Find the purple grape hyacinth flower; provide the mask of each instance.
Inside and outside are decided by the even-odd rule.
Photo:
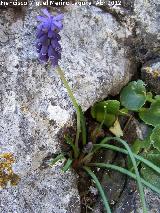
[[[61,55],[62,49],[60,44],[59,41],[61,38],[59,34],[58,34],[63,27],[62,21],[63,19],[63,14],[59,14],[55,16],[51,15],[48,11],[47,9],[42,9],[42,11],[45,16],[46,17],[40,16],[38,16],[37,19],[41,22],[37,27],[37,34],[36,36],[37,40],[36,45],[37,51],[39,54],[39,60],[43,62],[47,62],[50,59],[51,62],[54,67],[58,65],[58,60],[61,59]]]

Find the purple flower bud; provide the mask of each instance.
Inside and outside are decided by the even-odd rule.
[[[43,61],[41,62],[47,62],[49,59],[54,67],[58,65],[58,60],[61,59],[61,55],[62,49],[60,43],[58,42],[61,38],[59,34],[58,34],[61,29],[62,31],[63,26],[62,21],[64,17],[63,14],[59,14],[55,16],[53,16],[46,10],[48,9],[43,9],[42,11],[45,16],[46,17],[40,16],[38,16],[37,19],[41,22],[37,27],[37,31],[36,36],[37,40],[36,45],[37,52],[39,53],[39,60]]]
[[[41,52],[42,55],[47,55],[48,51],[48,45],[44,46],[46,45],[42,45]]]
[[[40,52],[39,55],[39,60],[43,62],[47,62],[49,58],[48,57],[47,55],[42,55]]]

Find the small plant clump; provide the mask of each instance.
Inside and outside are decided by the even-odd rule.
[[[96,103],[91,109],[91,114],[93,118],[100,123],[98,128],[95,129],[92,134],[92,142],[87,139],[87,129],[84,116],[80,107],[79,107],[81,126],[80,136],[78,142],[78,147],[72,137],[65,136],[66,143],[70,145],[73,152],[61,154],[51,161],[51,165],[55,164],[59,160],[63,158],[66,159],[65,165],[62,169],[64,173],[71,167],[77,170],[85,170],[91,177],[94,181],[100,193],[104,203],[105,208],[107,212],[111,212],[106,196],[99,181],[94,173],[91,169],[93,167],[115,170],[129,176],[137,181],[138,186],[143,207],[143,212],[148,212],[147,209],[143,190],[143,186],[147,186],[154,191],[160,194],[160,167],[159,169],[160,161],[160,141],[159,137],[160,131],[160,119],[156,119],[158,115],[159,117],[160,101],[159,96],[155,96],[150,92],[147,93],[144,82],[140,80],[131,82],[125,87],[122,90],[120,94],[120,101],[116,100],[108,100]],[[133,114],[138,115],[141,121],[148,125],[148,134],[144,140],[136,139],[131,146],[120,137],[123,137],[123,132],[119,120],[120,116],[130,118]],[[91,162],[95,155],[100,149],[103,150],[110,149],[124,154],[128,156],[128,168],[123,168],[116,165],[103,163]],[[104,127],[108,129],[115,136],[111,137],[106,137],[99,142],[95,140],[97,134]],[[119,143],[116,145],[112,145],[113,141]]]
[[[117,136],[123,136],[123,133],[120,127],[119,121],[119,116],[130,117],[134,116],[138,116],[140,121],[148,126],[148,132],[144,140],[138,139],[132,142],[131,149],[134,154],[139,154],[149,160],[153,163],[158,167],[160,164],[160,116],[159,112],[160,108],[160,96],[156,95],[154,96],[151,92],[147,92],[144,82],[141,80],[137,80],[139,81],[134,81],[130,82],[127,86],[123,88],[120,94],[120,101],[111,100],[100,102],[96,104],[92,107],[92,116],[98,121],[102,121],[103,115],[105,118],[103,124],[108,127],[111,132]],[[137,162],[139,166],[141,174],[143,178],[159,188],[160,188],[160,175],[152,170],[152,167],[149,167],[143,163]],[[130,170],[133,171],[130,167],[130,159],[128,165]],[[108,103],[113,103],[109,107]],[[121,105],[123,108],[119,109]],[[108,109],[106,112],[106,108]]]
[[[59,42],[61,38],[59,34],[63,27],[62,23],[63,15],[61,14],[54,16],[49,13],[46,8],[42,10],[45,17],[38,16],[38,20],[42,22],[37,26],[37,43],[36,45],[40,60],[46,63],[49,59],[53,67],[60,77],[76,110],[77,118],[77,129],[75,138],[65,135],[65,141],[71,147],[71,152],[65,152],[60,154],[55,158],[50,161],[50,165],[54,165],[58,161],[65,158],[65,163],[62,169],[64,173],[72,167],[76,170],[83,170],[92,178],[102,198],[106,212],[111,213],[111,209],[106,196],[98,179],[92,170],[92,167],[112,169],[127,175],[137,181],[137,183],[144,213],[148,213],[143,188],[145,186],[160,194],[160,187],[157,187],[154,181],[147,180],[145,173],[149,173],[146,171],[151,171],[155,175],[156,173],[155,180],[160,174],[160,169],[158,163],[159,158],[158,158],[160,147],[159,139],[158,135],[160,131],[160,110],[160,97],[158,96],[153,97],[151,93],[147,93],[144,83],[140,80],[131,82],[123,89],[120,95],[120,101],[116,100],[109,100],[97,103],[91,108],[91,114],[94,119],[100,123],[99,128],[95,129],[92,136],[94,141],[89,141],[87,136],[88,128],[86,125],[85,117],[80,106],[79,106],[65,77],[63,70],[59,67],[58,63],[61,57],[62,48]],[[137,113],[142,121],[154,127],[151,134],[140,144],[144,144],[140,146],[137,140],[131,148],[128,143],[122,139],[123,133],[119,121],[119,116],[130,116],[130,111]],[[91,162],[95,154],[100,150],[110,149],[122,153],[128,156],[128,168],[124,168],[110,164]],[[98,131],[105,126],[113,133],[114,137],[105,137],[99,143],[94,139]],[[144,107],[147,102],[151,103],[149,107]],[[110,144],[111,141],[116,141],[117,145]],[[150,154],[150,157],[144,154],[146,153]],[[141,173],[143,177],[140,176]]]
[[[20,179],[19,176],[14,173],[12,167],[13,162],[14,164],[14,159],[13,154],[9,153],[3,153],[5,154],[0,154],[0,188],[4,188],[7,187],[8,184],[11,184],[13,186],[17,185]]]

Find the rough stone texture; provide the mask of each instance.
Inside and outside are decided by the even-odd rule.
[[[62,66],[66,72],[66,76],[71,79],[73,89],[79,102],[85,110],[89,107],[96,101],[105,98],[109,94],[116,95],[122,86],[128,81],[135,69],[135,65],[129,48],[125,45],[125,41],[129,39],[132,34],[128,29],[121,26],[119,24],[112,15],[103,12],[102,10],[95,7],[78,7],[78,9],[71,11],[71,16],[64,20],[64,27],[62,39],[63,49]],[[69,77],[73,75],[73,79]]]
[[[101,173],[101,179],[99,178],[107,196],[108,201],[110,204],[111,208],[113,208],[118,201],[119,203],[119,198],[120,198],[126,184],[127,177],[124,175],[120,173],[113,170],[106,169],[106,170],[103,169],[99,171],[98,170],[97,174]],[[124,167],[125,165],[125,161],[121,154],[116,155],[115,151],[107,150],[105,154],[104,159],[100,162],[107,163],[117,165],[121,167]],[[104,207],[104,205],[101,199],[98,199],[97,203],[96,201],[95,207],[93,211],[95,213],[105,212]]]
[[[136,183],[130,180],[127,183],[125,188],[120,198],[119,197],[119,202],[115,205],[112,212],[115,213],[143,213],[141,206],[139,195],[136,188]],[[160,198],[158,194],[154,193],[150,190],[148,189],[144,189],[145,193],[146,201],[148,205],[148,212],[151,213],[160,213],[159,205],[160,203]],[[101,210],[103,208],[103,204],[100,202],[98,202],[98,204],[94,210],[94,213],[101,213],[105,211]]]
[[[35,18],[40,12],[40,8],[32,5],[26,11],[23,17],[15,17],[14,11],[10,9],[1,12],[0,17],[0,68],[1,72],[0,81],[1,108],[0,121],[0,152],[12,152],[16,159],[14,170],[21,177],[21,181],[18,186],[0,191],[0,213],[7,213],[11,212],[22,213],[41,213],[45,212],[62,213],[76,213],[80,212],[79,196],[76,184],[76,176],[73,171],[68,172],[64,175],[60,170],[60,165],[50,168],[42,166],[44,159],[50,154],[60,152],[60,139],[63,138],[63,128],[73,125],[73,120],[74,110],[65,90],[61,82],[52,68],[39,63],[34,45],[36,20]],[[62,33],[63,53],[61,64],[72,87],[76,97],[84,109],[90,107],[95,101],[100,100],[110,94],[116,94],[129,80],[135,70],[129,48],[124,44],[131,34],[127,28],[120,26],[118,22],[110,14],[106,14],[96,7],[68,7],[65,11],[64,29]]]
[[[147,61],[148,59],[152,59],[157,57],[160,53],[160,4],[160,0],[135,0],[134,3],[134,13],[136,24],[136,35],[139,45],[138,49],[139,55],[142,61]]]
[[[160,58],[155,59],[157,60],[153,60],[149,61],[145,64],[144,65],[141,70],[141,74],[142,78],[149,88],[149,89],[157,94],[160,94]]]
[[[113,211],[113,213],[129,213],[127,212],[136,213],[143,213],[143,212],[140,201],[139,193],[137,192],[136,183],[130,180],[129,180],[120,198],[120,200],[118,204],[116,206]],[[148,212],[151,213],[158,213],[160,212],[159,205],[160,203],[160,199],[159,195],[150,190],[145,188],[144,190],[145,194],[146,201],[148,205]]]
[[[126,125],[123,132],[124,134],[123,139],[127,141],[129,144],[133,144],[133,143],[136,139],[140,139],[142,140],[146,137],[147,133],[148,130],[147,125],[143,124],[145,123],[140,123],[136,118],[132,117],[133,118],[130,118],[128,123]]]
[[[127,42],[132,48],[138,62],[143,63],[147,62],[148,60],[157,58],[160,54],[160,24],[159,26],[160,20],[160,0],[124,0],[123,2],[122,0],[122,4],[120,7],[116,6],[110,6],[106,5],[101,7],[104,11],[108,12],[113,15],[116,20],[121,24],[119,25],[125,26],[131,30],[133,35]],[[94,4],[96,1],[93,0]]]

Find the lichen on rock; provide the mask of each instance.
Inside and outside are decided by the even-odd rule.
[[[4,154],[0,154],[0,189],[6,188],[8,185],[9,183],[12,187],[13,186],[17,185],[20,179],[14,172],[12,168],[12,165],[15,161],[13,155],[14,154],[8,153],[2,153]]]

